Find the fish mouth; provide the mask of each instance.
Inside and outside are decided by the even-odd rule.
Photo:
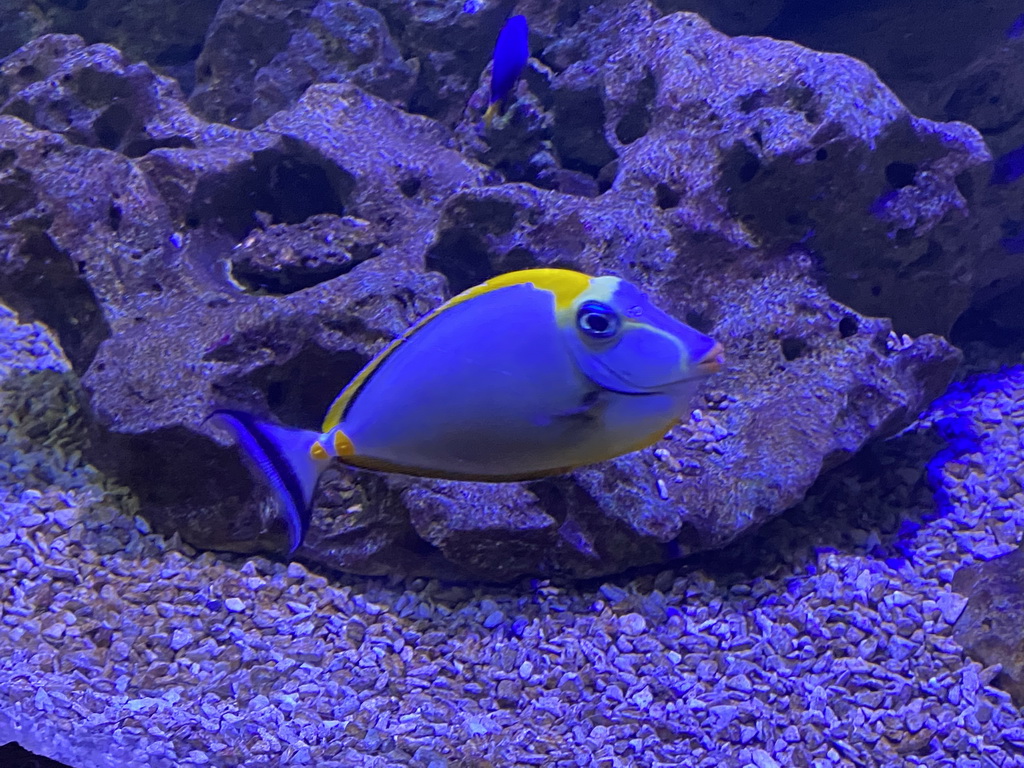
[[[643,386],[633,383],[607,366],[601,361],[597,361],[599,367],[607,377],[601,382],[594,381],[603,389],[620,394],[631,395],[643,395],[662,394],[680,385],[690,384],[720,371],[725,365],[725,350],[721,343],[716,342],[712,348],[692,366],[688,374],[677,379],[654,386]],[[608,384],[609,379],[618,382],[619,386],[612,386]]]
[[[707,376],[719,372],[724,367],[725,361],[725,350],[721,343],[717,343],[696,363],[695,367],[699,376]]]

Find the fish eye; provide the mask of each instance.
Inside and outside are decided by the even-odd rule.
[[[580,306],[577,312],[577,326],[584,333],[591,337],[603,339],[612,337],[619,330],[620,320],[615,311],[610,307],[602,303],[594,301],[587,301]]]

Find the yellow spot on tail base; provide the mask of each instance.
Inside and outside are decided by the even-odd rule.
[[[342,458],[352,456],[355,452],[354,446],[350,438],[341,430],[337,429],[334,434],[334,441],[335,455]]]
[[[498,276],[466,290],[452,298],[425,316],[389,345],[359,372],[333,402],[324,419],[321,428],[324,432],[334,429],[341,421],[350,402],[383,361],[401,345],[410,339],[420,328],[452,307],[495,290],[518,285],[529,284],[554,294],[556,313],[568,309],[580,294],[590,286],[591,276],[571,270],[548,268],[541,268],[515,271]],[[337,456],[353,455],[352,443],[345,437],[349,449],[347,454],[338,449]]]
[[[329,456],[323,446],[319,442],[315,442],[310,449],[310,456],[315,460],[325,460],[329,458]]]
[[[499,102],[493,102],[488,107],[484,114],[483,118],[486,128],[490,129],[491,126],[494,119],[501,111]]]

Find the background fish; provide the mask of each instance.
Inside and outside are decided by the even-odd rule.
[[[353,467],[415,475],[479,481],[510,481],[553,475],[639,449],[658,440],[686,409],[699,381],[721,366],[722,347],[714,340],[658,310],[636,286],[616,277],[594,277],[560,268],[512,272],[465,291],[433,311],[369,363],[338,396],[327,413],[320,433],[262,422],[240,411],[219,411],[215,414],[233,431],[258,474],[267,480],[287,520],[292,551],[300,544],[309,525],[309,507],[317,479],[333,457]]]
[[[489,126],[495,116],[503,112],[508,98],[529,58],[528,25],[525,16],[517,15],[508,18],[497,38],[493,58],[489,106],[484,115],[485,124]]]

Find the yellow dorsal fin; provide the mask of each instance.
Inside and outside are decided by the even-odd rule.
[[[561,311],[569,307],[573,302],[590,284],[591,276],[570,270],[550,268],[542,268],[511,272],[493,278],[460,293],[426,315],[390,344],[359,372],[337,397],[326,414],[321,428],[325,433],[338,425],[353,398],[388,356],[409,339],[422,327],[452,307],[495,290],[516,285],[531,284],[540,289],[549,291],[554,295],[556,311]]]

